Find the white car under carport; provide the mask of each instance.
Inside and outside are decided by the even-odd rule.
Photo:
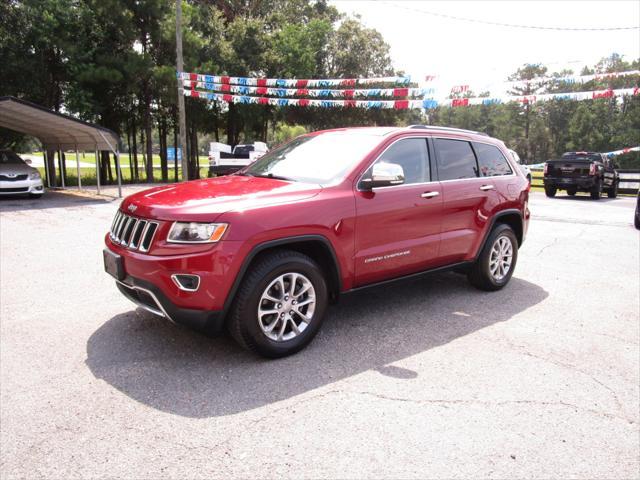
[[[0,195],[15,195],[26,194],[39,199],[44,193],[44,188],[41,176],[38,170],[30,166],[20,157],[11,150],[0,150]]]

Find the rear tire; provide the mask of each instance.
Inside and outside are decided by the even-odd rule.
[[[496,291],[503,288],[509,281],[514,271],[516,265],[518,253],[518,242],[515,234],[511,227],[505,224],[497,224],[490,234],[480,254],[468,273],[468,280],[475,287],[481,290],[488,291]]]
[[[602,191],[602,186],[600,181],[599,180],[593,188],[592,188],[590,193],[591,199],[598,200],[600,199]]]
[[[557,191],[557,188],[554,186],[545,186],[545,192],[546,196],[551,198],[555,196]]]
[[[618,182],[614,182],[614,183],[610,189],[608,189],[607,194],[608,198],[616,198],[618,193]]]
[[[298,252],[287,250],[277,250],[266,255],[250,268],[242,282],[234,301],[227,327],[233,338],[244,348],[265,357],[278,358],[296,353],[310,343],[319,330],[323,320],[328,301],[328,292],[322,269],[309,257]]]

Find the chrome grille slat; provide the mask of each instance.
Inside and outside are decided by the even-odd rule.
[[[114,243],[133,250],[138,250],[141,252],[147,252],[150,248],[159,225],[158,222],[154,222],[131,216],[119,211],[117,211],[109,233],[110,239]]]
[[[158,224],[155,222],[149,222],[146,231],[141,239],[139,251],[143,252],[147,252],[149,249],[153,240],[155,234],[157,230]]]
[[[140,219],[137,224],[133,231],[129,245],[130,248],[135,249],[139,246],[140,240],[142,237],[142,232],[147,225],[147,221]]]
[[[134,230],[138,221],[138,219],[133,217],[131,217],[129,223],[128,221],[127,225],[123,238],[123,245],[125,246],[129,246],[133,233]]]

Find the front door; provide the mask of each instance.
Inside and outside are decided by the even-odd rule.
[[[432,179],[426,138],[413,138],[400,139],[390,145],[376,161],[401,165],[406,181],[400,185],[355,192],[356,204],[355,269],[355,285],[360,286],[428,269],[437,261],[439,247],[442,206],[442,197],[440,184]],[[372,166],[363,177],[371,174]]]

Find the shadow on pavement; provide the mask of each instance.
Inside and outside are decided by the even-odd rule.
[[[293,356],[278,360],[263,360],[241,349],[228,337],[208,338],[140,310],[112,317],[88,339],[86,364],[94,375],[135,400],[159,410],[178,415],[197,418],[235,414],[292,397],[368,370],[402,380],[417,378],[417,372],[389,364],[447,343],[498,322],[503,322],[544,300],[549,295],[542,287],[514,277],[504,290],[492,293],[480,292],[469,286],[463,276],[451,273],[434,275],[422,280],[359,292],[344,297],[339,304],[330,308],[320,333],[306,349]]]
[[[11,212],[59,208],[80,207],[90,205],[105,204],[113,202],[115,199],[111,197],[86,194],[80,194],[70,191],[53,191],[49,190],[40,198],[34,198],[24,195],[4,195],[0,196],[0,212]]]

